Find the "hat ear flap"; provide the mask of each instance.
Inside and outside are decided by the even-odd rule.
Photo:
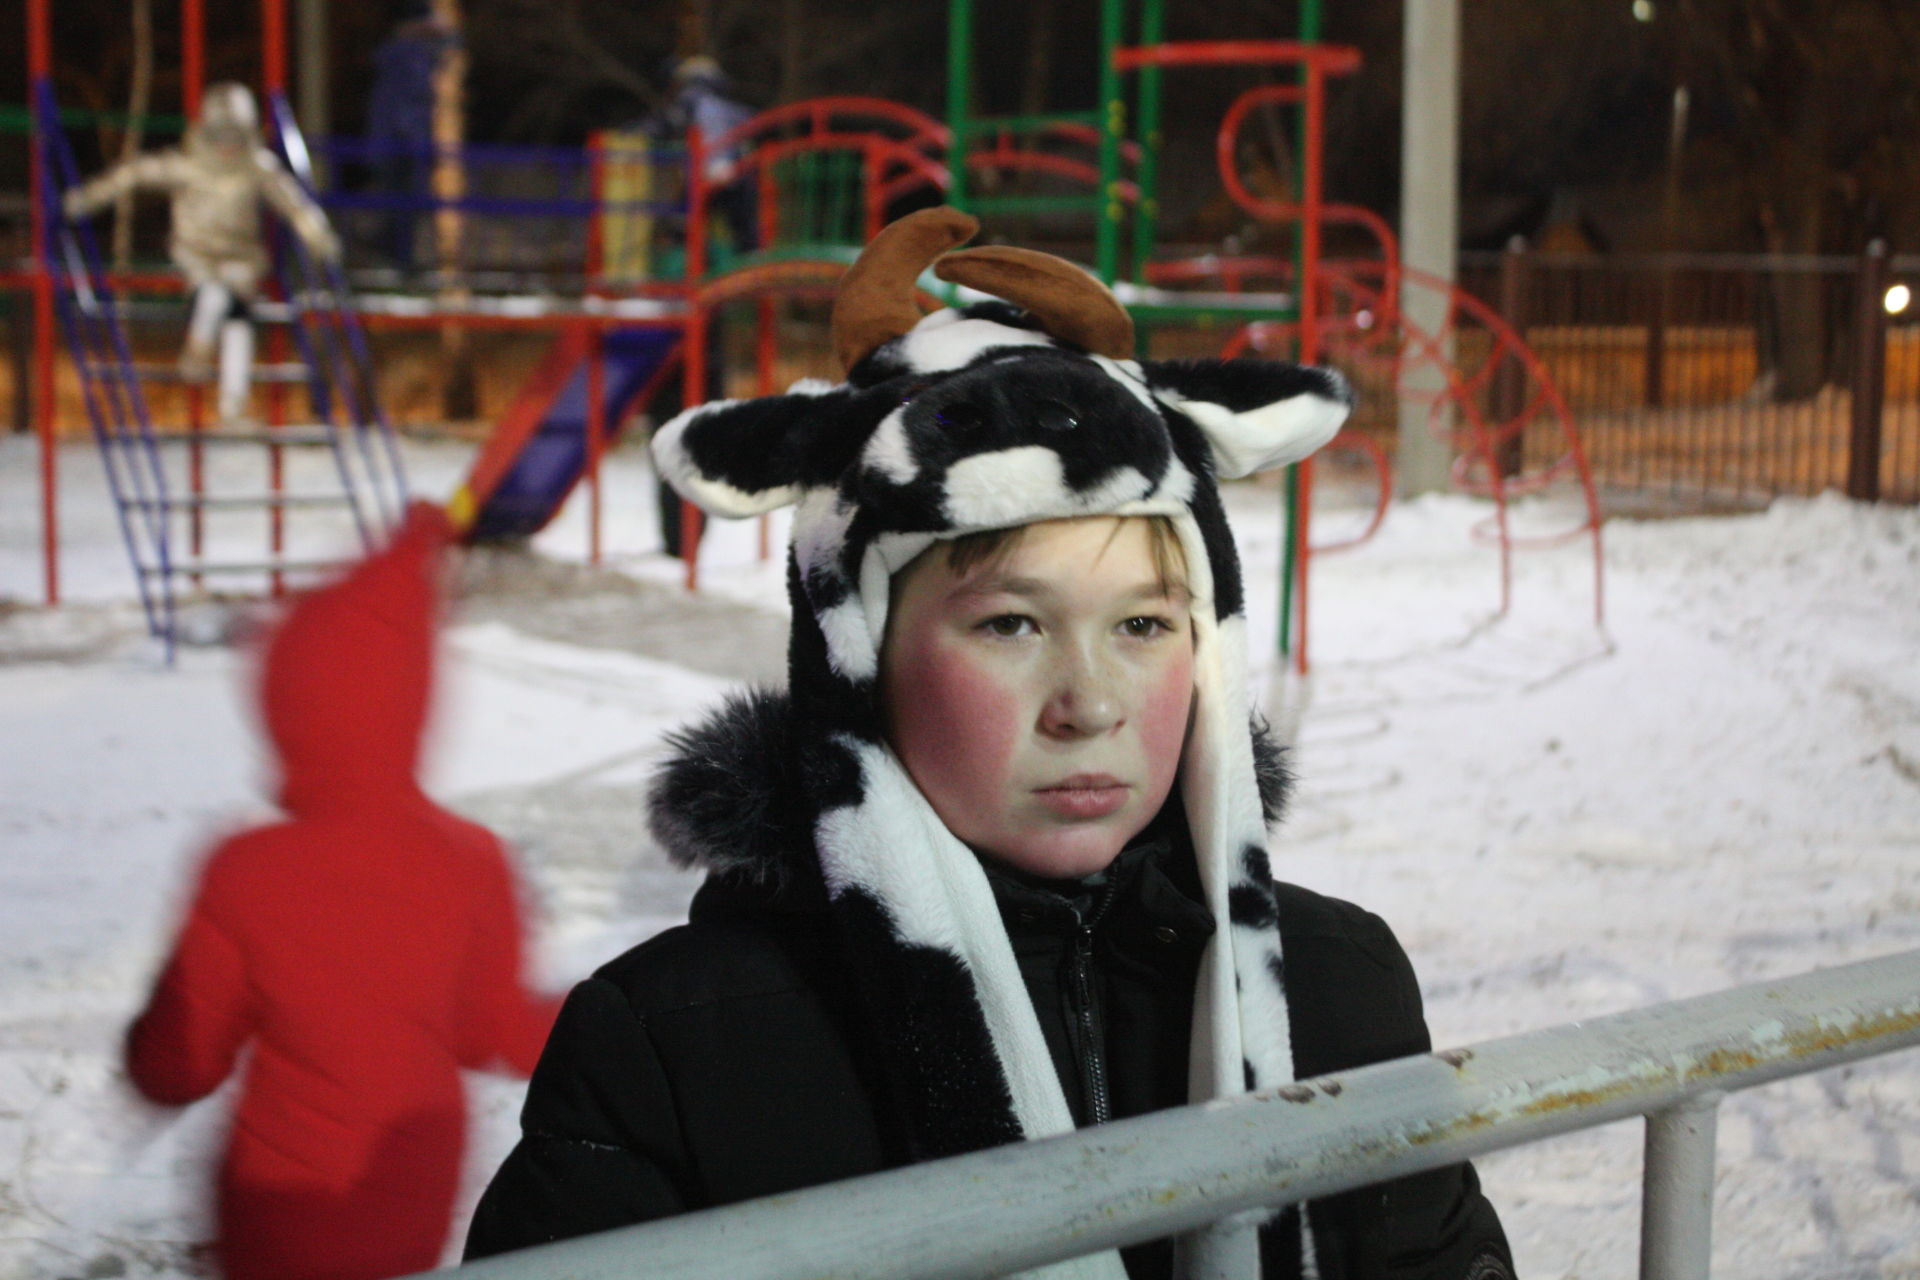
[[[690,408],[661,426],[650,444],[658,472],[682,498],[717,516],[738,518],[759,515],[793,503],[808,483],[831,482],[831,475],[810,475],[821,468],[821,458],[808,459],[809,445],[819,446],[823,428],[847,411],[850,391],[822,382],[801,382],[786,394],[741,401],[716,401]]]
[[[1353,395],[1345,377],[1331,369],[1260,360],[1225,360],[1147,361],[1142,366],[1149,390],[1161,404],[1188,417],[1208,439],[1219,477],[1233,479],[1302,460],[1332,439],[1352,409]]]

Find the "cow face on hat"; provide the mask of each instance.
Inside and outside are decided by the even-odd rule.
[[[944,534],[1113,509],[1123,503],[1163,498],[1171,506],[1189,499],[1190,477],[1176,459],[1175,436],[1184,430],[1205,442],[1203,465],[1225,479],[1300,459],[1332,438],[1351,403],[1345,382],[1330,371],[1266,362],[1134,361],[1132,321],[1111,294],[1084,270],[1053,256],[1004,246],[947,252],[975,231],[974,219],[944,207],[911,215],[883,230],[844,279],[834,311],[834,344],[849,377],[839,386],[802,382],[784,396],[700,406],[670,423],[656,439],[655,452],[670,483],[715,515],[752,516],[791,503],[808,490],[840,488],[877,530]],[[929,264],[939,277],[1004,299],[921,316],[912,283]]]

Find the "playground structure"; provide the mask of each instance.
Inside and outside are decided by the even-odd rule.
[[[553,346],[488,440],[453,507],[479,538],[525,538],[547,522],[579,482],[588,488],[591,559],[601,556],[599,460],[625,424],[676,379],[688,404],[719,392],[717,328],[734,308],[751,309],[754,390],[775,392],[783,301],[828,295],[842,268],[891,215],[943,200],[983,217],[1072,214],[1087,221],[1096,270],[1134,314],[1144,348],[1156,329],[1203,324],[1225,329],[1224,351],[1340,365],[1368,396],[1416,404],[1453,447],[1455,484],[1493,502],[1483,535],[1499,548],[1502,610],[1511,599],[1512,499],[1558,486],[1574,495],[1575,519],[1542,541],[1591,540],[1596,622],[1603,612],[1599,509],[1572,417],[1538,358],[1494,310],[1445,281],[1403,267],[1391,228],[1371,211],[1327,201],[1323,187],[1324,116],[1329,81],[1358,67],[1357,51],[1316,41],[1317,5],[1307,0],[1301,41],[1164,42],[1164,0],[1140,0],[1128,45],[1128,3],[1102,0],[1100,101],[1090,111],[1044,116],[985,116],[974,111],[972,0],[949,0],[948,121],[881,99],[844,96],[779,105],[712,139],[693,131],[682,148],[604,134],[576,159],[589,190],[544,201],[494,195],[381,197],[435,209],[584,221],[581,287],[573,299],[484,296],[463,285],[433,298],[347,298],[343,279],[313,280],[310,266],[283,246],[280,300],[303,361],[312,414],[344,457],[393,447],[366,362],[365,329],[520,330],[551,335]],[[1219,126],[1215,149],[1221,185],[1235,206],[1262,224],[1292,230],[1287,256],[1157,258],[1157,147],[1166,76],[1192,68],[1260,68],[1267,79],[1235,98]],[[29,6],[29,59],[36,93],[35,315],[106,298],[117,281],[82,250],[86,229],[64,230],[48,202],[62,179],[48,159],[59,146],[42,0]],[[1299,670],[1307,668],[1307,589],[1312,558],[1363,542],[1385,515],[1392,491],[1387,453],[1371,434],[1349,429],[1331,447],[1358,452],[1376,474],[1373,518],[1360,537],[1318,546],[1307,537],[1315,487],[1311,460],[1288,475],[1289,536],[1282,576],[1280,644]],[[70,346],[95,398],[134,425],[101,435],[103,450],[156,448],[135,381],[98,372],[128,361],[107,322],[92,314],[93,331],[67,323]],[[1255,111],[1292,110],[1298,142],[1297,198],[1256,196],[1239,174],[1240,134]],[[284,155],[306,177],[305,146],[285,109],[284,0],[262,0],[263,78]],[[140,521],[168,564],[167,517],[176,506],[196,521],[213,503],[191,478],[181,502],[154,480],[148,493],[116,494],[137,566]],[[733,182],[752,186],[757,245],[716,243],[712,228],[721,197],[704,160],[716,151],[740,156]],[[43,323],[36,369],[43,441],[51,442],[51,325]],[[1428,331],[1413,325],[1401,300],[1412,290],[1440,294],[1442,323]],[[43,452],[47,491],[47,597],[58,600],[50,447]],[[697,583],[699,514],[688,507],[680,537],[690,589]],[[282,513],[297,503],[270,491],[269,562],[280,549]],[[1327,255],[1329,227],[1369,246],[1358,258]],[[317,191],[328,209],[374,208],[363,193]],[[355,159],[355,142],[315,143],[333,161]],[[198,88],[197,50],[185,50],[189,111]],[[163,636],[172,598],[165,594],[148,612]],[[681,230],[675,254],[659,253],[666,227]],[[181,0],[191,41],[200,0]],[[276,476],[286,438],[267,442]],[[270,565],[272,591],[294,565]]]
[[[33,129],[31,218],[38,269],[32,277],[36,316],[35,391],[41,429],[47,599],[58,601],[54,452],[50,446],[54,378],[53,317],[57,314],[102,463],[149,630],[171,650],[176,636],[178,588],[183,580],[196,587],[221,574],[264,575],[277,595],[290,575],[327,566],[287,555],[287,523],[295,511],[326,506],[344,507],[365,547],[397,519],[407,497],[399,452],[376,400],[370,352],[337,263],[317,261],[294,236],[270,236],[271,272],[251,320],[268,327],[267,363],[251,371],[254,383],[267,383],[265,423],[209,431],[200,386],[185,385],[186,422],[157,422],[148,389],[158,383],[183,381],[176,367],[137,361],[127,322],[149,306],[127,289],[178,291],[178,281],[118,278],[107,270],[91,225],[66,218],[62,198],[81,178],[53,92],[47,6],[38,0],[28,10]],[[284,101],[284,46],[268,44],[267,75],[270,140],[298,182],[312,183],[306,149]],[[208,524],[219,513],[265,512],[265,555],[241,559],[207,556]],[[329,450],[337,488],[297,493],[286,489],[286,450],[306,446]],[[215,448],[264,451],[264,481],[244,492],[218,491],[211,479],[229,468],[208,465]],[[200,16],[195,8],[184,24],[190,34],[188,115],[198,111]],[[290,424],[285,389],[293,383],[306,390],[306,422]]]
[[[1330,79],[1358,69],[1358,51],[1311,40],[1164,43],[1164,0],[1141,0],[1136,18],[1140,44],[1124,45],[1128,4],[1102,0],[1100,101],[1092,111],[1044,116],[982,116],[972,107],[972,0],[949,0],[947,126],[900,111],[901,136],[883,139],[831,126],[828,105],[791,104],[748,120],[719,138],[689,140],[688,277],[705,280],[702,243],[714,194],[699,160],[705,148],[744,149],[743,169],[759,184],[762,250],[735,271],[752,273],[765,370],[772,295],[789,278],[848,256],[850,244],[817,244],[787,233],[779,212],[777,166],[803,154],[854,153],[863,195],[838,204],[865,212],[856,245],[876,231],[888,209],[923,186],[935,186],[944,201],[979,215],[1076,211],[1092,216],[1096,274],[1114,288],[1144,336],[1156,325],[1226,321],[1232,328],[1225,353],[1250,351],[1312,363],[1326,358],[1361,376],[1368,389],[1415,403],[1452,446],[1456,486],[1492,501],[1494,512],[1481,531],[1500,555],[1501,609],[1509,607],[1515,547],[1586,537],[1593,547],[1595,623],[1605,619],[1600,510],[1581,442],[1563,398],[1523,338],[1489,306],[1445,280],[1403,267],[1393,231],[1377,213],[1324,198],[1324,107]],[[1156,153],[1165,72],[1205,67],[1281,67],[1296,78],[1246,89],[1229,107],[1216,134],[1216,162],[1223,188],[1236,206],[1263,223],[1296,229],[1291,258],[1156,260]],[[1373,464],[1378,482],[1374,517],[1360,537],[1316,547],[1308,536],[1313,496],[1313,462],[1300,463],[1288,480],[1289,534],[1281,596],[1280,644],[1299,670],[1307,669],[1307,590],[1311,557],[1364,542],[1384,516],[1392,490],[1386,454],[1375,439],[1349,430],[1329,447],[1359,451]],[[1259,197],[1241,180],[1237,158],[1241,131],[1255,110],[1270,105],[1297,110],[1300,159],[1297,200]],[[1574,493],[1579,513],[1567,526],[1544,535],[1517,536],[1509,517],[1510,501],[1564,484]],[[687,341],[688,369],[705,368],[710,314],[738,292],[721,272],[694,294]],[[987,170],[1040,175],[1083,188],[1064,194],[976,194],[970,177]],[[1332,260],[1324,251],[1327,227],[1355,227],[1373,247],[1365,257]],[[1429,330],[1414,324],[1401,301],[1410,290],[1438,293],[1440,322]],[[1136,76],[1134,139],[1127,138],[1123,76]],[[1060,154],[1062,139],[1093,145],[1092,162]],[[681,543],[697,555],[696,512]],[[803,118],[811,128],[788,137],[781,126]],[[1263,278],[1279,287],[1263,294],[1244,287]],[[1129,270],[1122,271],[1122,241],[1131,244]]]

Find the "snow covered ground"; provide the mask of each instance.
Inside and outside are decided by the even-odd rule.
[[[1314,586],[1313,681],[1277,692],[1276,707],[1298,731],[1299,796],[1275,855],[1281,875],[1370,906],[1395,925],[1421,972],[1436,1042],[1453,1045],[1920,945],[1920,510],[1867,508],[1826,496],[1743,517],[1609,525],[1606,635],[1591,625],[1591,559],[1581,543],[1520,554],[1513,612],[1496,621],[1497,563],[1468,533],[1486,509],[1463,498],[1430,498],[1398,507],[1373,543],[1319,562]],[[36,462],[28,440],[0,439],[0,1273],[36,1278],[203,1275],[204,1184],[224,1099],[169,1113],[140,1103],[117,1073],[117,1039],[158,963],[186,873],[210,838],[262,813],[242,649],[188,645],[170,670],[144,636],[95,461],[80,447],[62,455],[66,608],[40,610]],[[735,679],[779,675],[780,567],[756,561],[751,525],[716,532],[702,600],[688,603],[655,546],[650,482],[637,456],[621,453],[609,468],[607,571],[586,569],[580,511],[571,509],[530,555],[472,560],[452,632],[432,788],[515,843],[536,905],[540,976],[556,987],[678,918],[693,886],[644,835],[640,787],[662,731],[694,715]],[[1908,1053],[1733,1097],[1721,1111],[1715,1273],[1743,1277],[1920,1277],[1920,1059]],[[1635,1273],[1640,1134],[1630,1122],[1497,1155],[1480,1162],[1525,1276],[1609,1280]],[[1230,494],[1260,626],[1271,640],[1278,505],[1273,489],[1244,486]],[[478,1077],[471,1196],[512,1139],[517,1087]],[[408,453],[417,489],[443,495],[468,461],[464,446],[414,444]],[[1322,536],[1337,537],[1357,516],[1330,509]],[[193,624],[208,637],[228,628],[212,611]]]

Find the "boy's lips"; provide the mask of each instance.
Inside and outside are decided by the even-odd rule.
[[[1095,819],[1108,816],[1123,807],[1128,800],[1131,787],[1109,774],[1076,774],[1053,784],[1035,789],[1034,794],[1049,808],[1066,817],[1080,819]]]

